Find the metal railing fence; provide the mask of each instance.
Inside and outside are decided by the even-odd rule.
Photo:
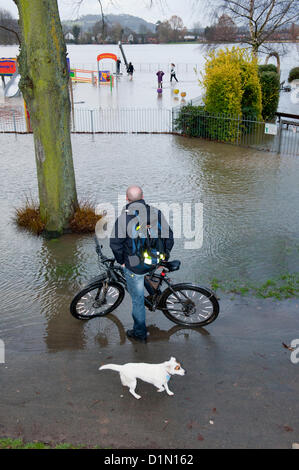
[[[299,123],[283,121],[269,124],[249,116],[245,117],[235,116],[220,114],[212,114],[205,112],[202,108],[189,106],[173,108],[172,115],[172,132],[186,136],[199,138],[242,146],[255,148],[259,150],[267,151],[291,155],[299,156]]]
[[[91,110],[85,109],[76,109],[72,120],[71,131],[79,133],[87,132],[92,133],[172,133],[172,117],[171,110],[164,108],[161,109],[155,108],[100,108]]]
[[[99,133],[157,133],[173,134],[206,139],[214,141],[255,148],[261,150],[290,155],[299,156],[299,120],[290,122],[285,120],[272,124],[271,135],[267,130],[267,123],[250,118],[211,114],[204,112],[200,106],[190,106],[190,101],[188,106],[179,106],[171,109],[161,108],[104,108],[92,109],[76,108],[71,116],[71,133],[88,133],[93,135]],[[17,133],[28,133],[24,110],[22,107],[0,107],[0,132]]]
[[[158,71],[158,70],[162,70],[166,73],[170,73],[171,68],[171,64],[166,62],[155,62],[149,63],[145,62],[143,63],[133,62],[135,72],[150,73],[154,73]],[[181,74],[198,73],[202,69],[203,65],[198,63],[176,63],[175,65],[177,74]],[[97,64],[92,64],[71,64],[71,69],[92,70],[97,71]],[[121,69],[123,73],[127,71],[123,62]]]

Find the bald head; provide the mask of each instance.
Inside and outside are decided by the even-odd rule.
[[[143,193],[142,189],[138,186],[134,185],[127,187],[126,196],[128,202],[132,202],[137,201],[141,199],[143,199]]]

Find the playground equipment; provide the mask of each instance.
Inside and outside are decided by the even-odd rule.
[[[178,89],[174,89],[173,92],[173,93],[177,95],[178,93],[179,95],[179,90]]]
[[[115,61],[116,64],[117,58],[116,54],[109,53],[102,53],[97,56],[97,69],[98,85],[101,84],[109,84],[110,82],[110,86],[113,86],[114,82],[114,78],[112,74],[112,72],[105,70],[100,70],[99,66],[99,62],[104,59],[110,59]]]
[[[162,90],[163,92],[162,88],[158,88],[157,91],[158,94],[162,94]]]
[[[186,97],[186,92],[181,92],[181,96],[182,98]]]
[[[86,83],[90,83],[94,85],[98,84],[97,83],[97,71],[81,69],[77,69],[71,68],[70,71],[70,77],[73,82]]]
[[[121,42],[120,40],[118,43],[122,56],[124,60],[125,66],[126,64],[126,69],[128,69],[128,63],[125,55],[124,52]]]
[[[18,72],[17,59],[15,58],[0,58],[0,75],[2,79],[3,88],[4,92],[4,97],[10,98],[11,97],[16,97],[20,95],[20,91],[18,85],[21,77]],[[11,77],[7,84],[5,82],[5,77]]]

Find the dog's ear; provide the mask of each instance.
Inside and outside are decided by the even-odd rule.
[[[171,357],[169,362],[176,362],[176,358],[175,357]]]

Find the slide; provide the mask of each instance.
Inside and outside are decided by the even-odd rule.
[[[121,42],[119,40],[118,44],[122,54],[122,56],[124,60],[124,62],[126,66],[127,69],[128,67],[128,63],[125,55],[123,49]]]
[[[11,97],[16,97],[20,95],[19,84],[20,79],[21,77],[19,73],[15,73],[5,87],[4,92],[4,97],[10,98]]]

